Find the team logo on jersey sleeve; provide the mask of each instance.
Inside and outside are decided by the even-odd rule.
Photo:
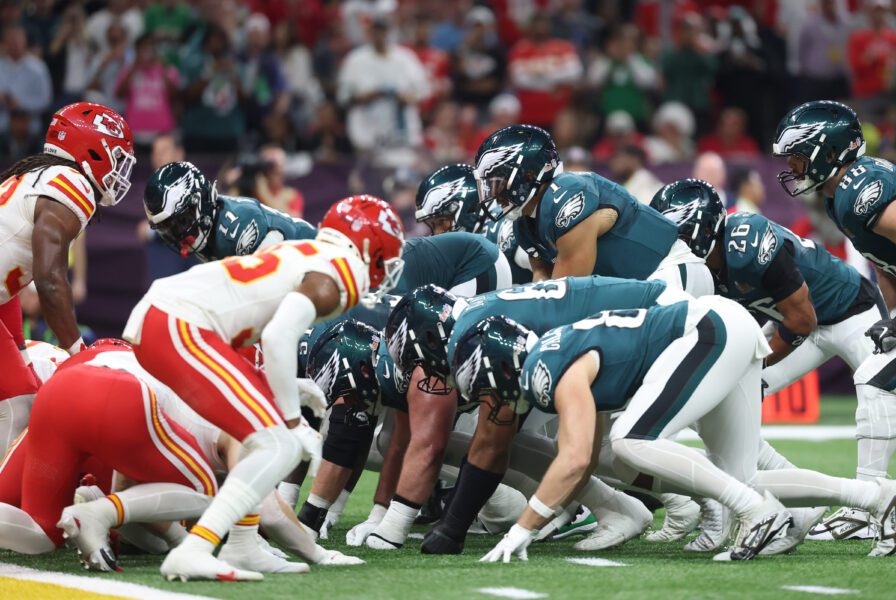
[[[866,214],[879,198],[881,196],[883,184],[881,180],[876,180],[865,186],[857,196],[854,206],[854,211],[856,215],[862,215]]]
[[[757,257],[758,262],[763,265],[769,263],[777,248],[778,241],[774,231],[769,225],[760,242]]]
[[[257,246],[259,234],[259,228],[256,221],[252,220],[239,236],[235,248],[235,255],[244,255],[252,253]]]
[[[794,125],[784,129],[779,136],[774,148],[775,153],[780,154],[786,153],[799,144],[812,138],[820,132],[824,127],[824,123],[820,122],[816,123],[807,123]]]
[[[340,358],[338,349],[332,353],[327,361],[313,379],[315,383],[324,393],[328,399],[332,398],[332,393],[338,372]]]
[[[475,348],[473,352],[458,368],[455,378],[458,390],[464,398],[468,398],[472,388],[473,384],[478,376],[481,367],[482,359],[482,346],[480,345]]]
[[[537,404],[545,408],[549,406],[551,402],[552,376],[548,368],[542,360],[538,360],[533,370],[531,379],[532,393]]]
[[[556,216],[555,223],[558,228],[564,229],[583,212],[585,203],[584,192],[579,192],[568,199],[563,205]]]
[[[508,251],[511,247],[514,241],[513,222],[506,220],[499,225],[497,236],[497,244],[499,249],[502,253]]]
[[[477,174],[480,178],[485,178],[496,168],[512,160],[522,148],[523,142],[511,145],[488,150],[482,154],[477,164],[476,170]]]

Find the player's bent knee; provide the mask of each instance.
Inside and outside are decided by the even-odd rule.
[[[324,442],[322,455],[324,459],[332,463],[345,468],[353,468],[359,454],[367,452],[371,444],[376,424],[376,417],[369,417],[366,413],[351,410],[345,404],[333,406],[329,419],[328,433]]]
[[[299,461],[301,454],[301,446],[298,439],[289,431],[285,425],[276,425],[255,432],[244,439],[243,444],[245,453],[264,452],[270,454],[273,460],[293,465]]]

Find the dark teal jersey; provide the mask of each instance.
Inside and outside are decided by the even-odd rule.
[[[512,283],[518,285],[532,282],[533,275],[530,268],[525,268],[517,262],[518,252],[525,254],[520,247],[514,232],[515,222],[506,219],[502,219],[496,222],[490,222],[483,233],[486,238],[497,245],[498,249],[505,255],[511,269]]]
[[[313,239],[317,233],[317,229],[305,221],[270,208],[253,198],[235,197],[219,195],[217,199],[217,210],[215,223],[209,240],[204,249],[196,254],[205,261],[222,259],[229,256],[238,256],[250,254],[261,248],[286,240]]]
[[[448,290],[459,284],[482,277],[483,286],[479,290],[494,290],[496,284],[495,263],[498,259],[499,253],[498,247],[481,235],[464,232],[449,232],[433,236],[413,238],[406,241],[402,253],[404,268],[400,279],[392,293],[401,295],[427,284],[434,284]]]
[[[647,371],[672,342],[682,337],[689,304],[685,302],[645,309],[605,311],[590,318],[550,330],[543,335],[526,358],[520,377],[522,394],[529,403],[546,412],[555,412],[554,401],[555,387],[567,369],[580,357],[592,350],[596,351],[599,357],[598,373],[590,389],[598,411],[613,411],[623,408],[641,384]]]
[[[789,230],[758,214],[739,212],[728,215],[723,240],[726,259],[726,270],[718,288],[720,294],[738,302],[756,316],[762,315],[781,323],[783,317],[776,307],[776,302],[798,289],[802,282],[792,281],[792,286],[785,286],[783,293],[770,289],[767,273],[771,264],[788,244],[796,267],[808,287],[818,322],[823,325],[836,322],[849,311],[859,292],[861,279],[857,271],[811,241],[798,237]]]
[[[458,314],[449,339],[447,350],[449,364],[453,364],[453,354],[457,343],[464,332],[489,316],[507,316],[539,335],[552,328],[578,321],[603,310],[653,307],[666,288],[666,283],[659,281],[639,281],[597,276],[584,277],[571,277],[534,283],[485,294],[465,300],[465,308]]]
[[[827,211],[830,217],[860,253],[881,269],[896,276],[896,244],[884,237],[873,232],[872,228],[880,217],[884,210],[896,197],[896,166],[886,160],[865,156],[857,159],[841,180],[835,191],[834,197],[825,199]]]
[[[397,371],[393,360],[388,352],[387,344],[380,343],[377,351],[375,372],[380,391],[380,399],[383,406],[390,407],[404,412],[408,411],[407,398],[409,376]]]
[[[619,185],[594,173],[564,173],[555,177],[540,202],[535,217],[521,217],[516,228],[517,239],[527,253],[549,263],[555,263],[557,255],[556,241],[601,208],[613,208],[618,214],[617,220],[611,229],[597,240],[597,258],[592,274],[644,280],[653,273],[668,254],[678,235],[677,226],[652,208],[641,203]]]

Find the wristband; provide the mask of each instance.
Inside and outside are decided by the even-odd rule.
[[[86,349],[86,345],[82,337],[79,337],[66,351],[69,355],[73,355],[85,349]]]
[[[805,337],[797,335],[782,325],[777,328],[778,333],[782,340],[788,344],[793,347],[798,347],[805,341]]]
[[[528,503],[528,505],[532,510],[545,519],[551,519],[559,515],[562,509],[553,509],[542,502],[537,496],[533,494]]]

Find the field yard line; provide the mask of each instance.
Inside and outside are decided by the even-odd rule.
[[[570,557],[563,559],[566,561],[573,564],[595,567],[621,567],[628,566],[627,564],[606,559],[598,558],[574,557]]]
[[[44,571],[7,563],[0,562],[0,576],[18,580],[45,583],[101,594],[144,600],[212,600],[208,597],[189,594],[169,592],[138,584],[95,577],[88,577],[49,571]],[[110,573],[111,578],[116,576]]]
[[[785,586],[781,586],[781,589],[792,591],[811,593],[825,595],[846,595],[859,594],[861,591],[849,589],[835,588],[823,586],[813,586],[809,585],[805,586],[799,585],[789,585]]]
[[[474,590],[480,593],[499,597],[510,598],[518,600],[533,600],[543,598],[547,598],[548,594],[536,592],[518,588],[510,587],[499,587],[495,588],[481,588]]]
[[[833,426],[803,425],[766,425],[761,428],[762,437],[767,440],[821,441],[855,439],[855,425]],[[677,439],[684,441],[693,441],[699,439],[695,431],[687,428],[679,434]]]

